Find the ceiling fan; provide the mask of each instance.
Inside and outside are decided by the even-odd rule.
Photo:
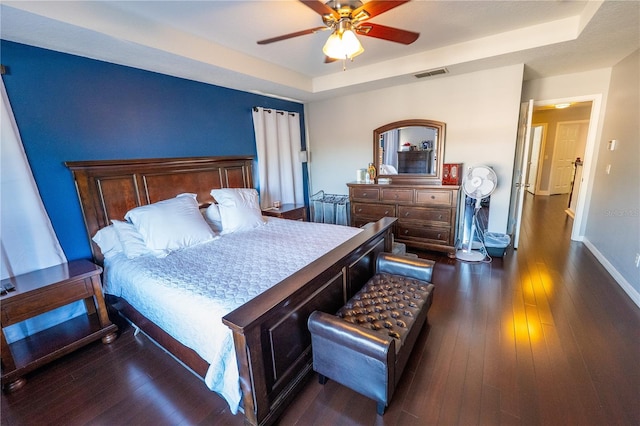
[[[296,37],[315,33],[321,31],[331,30],[332,34],[323,47],[323,51],[326,56],[325,62],[331,62],[341,59],[351,59],[362,53],[364,49],[357,38],[356,34],[404,44],[411,44],[419,37],[419,33],[372,23],[366,21],[387,11],[408,2],[410,0],[372,0],[366,3],[359,0],[331,0],[325,3],[317,0],[298,0],[323,17],[324,25],[259,41],[257,43],[261,45],[268,44]]]

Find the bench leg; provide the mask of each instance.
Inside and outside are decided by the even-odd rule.
[[[384,403],[380,402],[378,402],[377,405],[377,414],[383,416],[386,410],[386,406]]]
[[[323,385],[327,383],[328,379],[327,377],[321,374],[318,374],[318,378],[319,384]]]

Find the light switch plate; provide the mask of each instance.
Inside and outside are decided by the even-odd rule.
[[[608,142],[608,150],[613,151],[615,150],[617,142],[617,140],[613,139]]]

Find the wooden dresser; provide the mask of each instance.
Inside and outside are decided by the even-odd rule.
[[[358,227],[386,216],[399,218],[393,230],[395,241],[403,243],[410,247],[446,252],[451,256],[455,256],[458,224],[458,216],[460,192],[459,186],[397,184],[380,184],[348,183],[351,208],[351,225]]]

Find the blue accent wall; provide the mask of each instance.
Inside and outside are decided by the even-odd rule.
[[[260,106],[300,113],[302,130],[304,127],[303,104],[296,103],[76,56],[16,43],[0,40],[1,61],[8,71],[3,78],[30,165],[54,229],[68,259],[91,258],[91,253],[71,173],[64,165],[64,161],[233,155],[256,155],[251,107]]]

